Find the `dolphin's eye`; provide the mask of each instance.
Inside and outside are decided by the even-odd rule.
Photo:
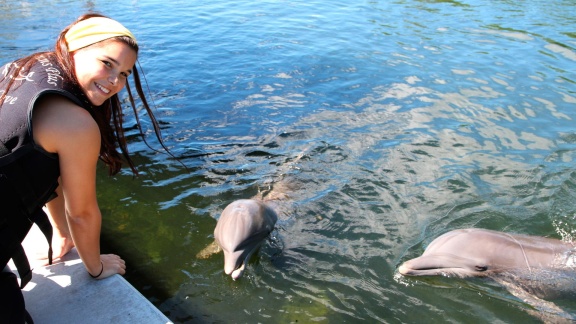
[[[477,265],[476,267],[475,265],[475,270],[481,272],[485,271],[489,268],[486,266],[481,266]]]

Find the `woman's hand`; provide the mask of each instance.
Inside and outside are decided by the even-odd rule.
[[[90,273],[93,278],[98,279],[103,279],[111,276],[117,274],[124,275],[126,268],[125,261],[117,255],[111,254],[104,254],[100,256],[102,266],[100,274],[96,273]]]

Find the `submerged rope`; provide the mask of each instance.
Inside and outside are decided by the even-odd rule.
[[[516,238],[508,233],[504,233],[507,235],[515,241],[520,247],[524,257],[526,265],[529,270],[530,274],[532,274],[532,270],[529,264],[526,253],[524,249],[522,244],[516,240]]]

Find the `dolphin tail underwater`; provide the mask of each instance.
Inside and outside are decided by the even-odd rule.
[[[217,223],[214,233],[215,240],[224,252],[224,270],[226,274],[230,276],[235,280],[241,277],[250,258],[259,248],[272,231],[278,218],[276,212],[262,201],[254,199],[241,199],[230,203],[223,211]]]
[[[470,277],[486,277],[495,280],[513,294],[539,311],[529,313],[545,321],[571,321],[576,318],[553,303],[542,299],[564,297],[573,298],[576,293],[576,252],[572,243],[543,237],[513,234],[489,230],[472,228],[453,230],[438,237],[431,242],[421,256],[404,262],[398,269],[399,273],[405,276],[441,276],[465,278]]]
[[[196,254],[196,258],[199,259],[207,259],[213,255],[222,251],[222,248],[218,245],[216,241],[214,241]]]

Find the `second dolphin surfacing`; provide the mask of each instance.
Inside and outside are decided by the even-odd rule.
[[[483,229],[472,228],[454,230],[439,236],[431,242],[421,256],[407,261],[398,268],[398,272],[405,276],[441,276],[465,278],[470,277],[480,277],[491,278],[505,287],[511,293],[540,311],[532,314],[546,322],[576,322],[576,316],[562,309],[553,303],[544,299],[573,299],[576,295],[576,251],[573,243],[550,238],[507,233]]]
[[[224,270],[226,274],[230,276],[235,280],[241,277],[250,258],[258,249],[273,230],[278,217],[275,211],[267,205],[264,201],[255,199],[240,199],[229,204],[223,211],[217,223],[214,233],[216,243],[221,247],[224,252]]]
[[[549,269],[570,268],[567,264],[571,259],[566,259],[574,247],[571,243],[564,242],[559,240],[542,237],[513,234],[483,229],[472,228],[454,230],[439,236],[429,244],[422,256],[410,260],[401,265],[398,270],[402,275],[413,276],[430,276],[438,275],[462,277],[488,277],[507,272],[533,271],[537,269]]]

